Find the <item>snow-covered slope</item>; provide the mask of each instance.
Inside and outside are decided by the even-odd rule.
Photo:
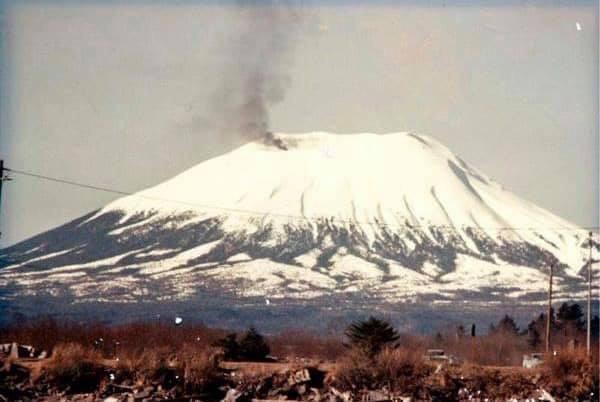
[[[389,302],[402,300],[439,302],[470,299],[485,301],[542,300],[545,292],[547,266],[556,265],[558,297],[577,298],[582,290],[579,273],[584,262],[586,231],[516,196],[471,167],[430,137],[408,133],[339,135],[317,132],[306,134],[276,134],[277,146],[261,141],[251,142],[229,153],[200,164],[159,185],[118,200],[96,212],[3,251],[4,259],[27,264],[6,264],[0,271],[0,286],[13,285],[15,295],[67,295],[78,302],[101,300],[135,301],[146,300],[190,300],[201,293],[216,289],[236,299],[253,296],[306,300],[336,295]]]

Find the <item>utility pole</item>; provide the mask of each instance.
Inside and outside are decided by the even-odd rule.
[[[0,207],[1,207],[2,195],[2,186],[4,181],[7,181],[12,180],[7,176],[5,177],[4,173],[5,175],[4,161],[2,160],[0,160]],[[1,236],[2,232],[0,230],[0,238]],[[0,209],[1,212],[1,208]]]
[[[4,161],[2,160],[0,160],[0,207],[1,205],[2,188],[2,184],[4,180]]]
[[[553,263],[550,267],[549,285],[548,298],[547,320],[546,325],[546,330],[545,349],[547,355],[550,350],[550,338],[552,307],[552,294],[553,272]]]
[[[591,309],[592,287],[592,250],[593,242],[592,237],[592,233],[590,230],[589,235],[589,249],[588,272],[588,287],[587,310],[587,328],[586,349],[587,355],[590,356],[591,352],[591,317],[592,313]]]

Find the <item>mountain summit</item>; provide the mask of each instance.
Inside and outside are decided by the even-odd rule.
[[[324,304],[323,300],[344,300],[349,305],[398,303],[447,303],[470,300],[489,303],[544,300],[547,283],[546,272],[550,263],[556,267],[558,297],[577,298],[583,289],[579,273],[584,262],[586,231],[516,196],[460,159],[443,145],[429,137],[410,133],[341,135],[317,132],[305,134],[271,134],[268,141],[256,140],[219,157],[204,162],[156,186],[118,200],[93,213],[3,250],[0,285],[6,289],[3,299],[11,306],[29,298],[62,300],[61,306],[100,302],[128,304],[132,302],[193,304],[196,300],[219,300],[234,304],[267,299],[272,307],[280,301]]]

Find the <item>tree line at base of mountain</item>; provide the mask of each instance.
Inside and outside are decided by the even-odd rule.
[[[520,329],[514,319],[509,315],[505,315],[495,324],[491,324],[486,335],[477,337],[475,324],[468,333],[464,325],[457,325],[454,334],[448,331],[436,333],[432,341],[417,341],[424,346],[439,347],[458,354],[464,359],[480,363],[507,365],[518,365],[524,353],[531,351],[539,351],[540,347],[545,344],[545,330],[547,323],[546,314],[542,313],[528,324],[526,328]],[[371,316],[367,319],[351,323],[345,330],[342,345],[346,348],[358,349],[370,356],[377,355],[383,348],[397,346],[411,338],[409,343],[414,343],[418,336],[401,335],[388,321]],[[556,314],[551,308],[550,336],[552,348],[576,347],[585,343],[586,325],[583,312],[579,304],[562,303]],[[222,349],[224,359],[234,361],[266,361],[271,350],[264,337],[252,326],[238,339],[237,333],[230,333],[214,342],[213,345]],[[599,317],[595,315],[591,321],[591,331],[593,340],[597,342],[600,334]],[[293,342],[294,337],[290,336],[287,341]]]
[[[52,350],[58,343],[74,343],[93,346],[100,349],[103,355],[111,356],[125,349],[138,350],[156,347],[179,348],[186,344],[195,343],[220,348],[226,360],[246,360],[263,361],[270,355],[280,358],[299,357],[334,361],[346,352],[350,344],[364,344],[369,353],[377,353],[381,348],[378,339],[393,339],[396,344],[423,351],[430,348],[439,348],[464,360],[478,364],[493,365],[520,365],[524,353],[541,352],[545,344],[546,314],[541,313],[522,329],[511,316],[506,315],[489,327],[487,333],[483,334],[473,326],[457,325],[447,326],[431,336],[397,332],[388,321],[374,318],[349,323],[344,333],[315,333],[300,329],[283,330],[278,334],[263,336],[254,328],[238,333],[189,322],[179,326],[163,322],[139,322],[117,325],[108,325],[97,323],[81,323],[44,318],[22,319],[9,326],[0,327],[0,343],[17,341],[44,350]],[[585,316],[580,305],[575,303],[564,303],[556,310],[551,310],[551,335],[550,342],[553,349],[582,346],[586,345],[586,327]],[[598,336],[600,332],[598,316],[594,316],[591,322],[592,341],[596,346],[591,349],[597,351]]]

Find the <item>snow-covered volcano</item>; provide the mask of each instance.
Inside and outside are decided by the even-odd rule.
[[[277,142],[253,141],[227,154],[202,163],[157,186],[117,200],[98,211],[2,251],[4,266],[0,271],[0,285],[8,289],[4,298],[58,296],[79,303],[97,301],[125,302],[140,301],[186,301],[208,292],[237,301],[255,297],[282,300],[314,300],[337,296],[386,303],[401,301],[451,302],[455,300],[502,301],[544,300],[547,283],[546,274],[549,264],[556,266],[558,297],[577,298],[584,287],[580,273],[586,254],[586,231],[518,197],[473,168],[430,137],[408,133],[337,135],[319,132],[306,134],[276,134]]]

